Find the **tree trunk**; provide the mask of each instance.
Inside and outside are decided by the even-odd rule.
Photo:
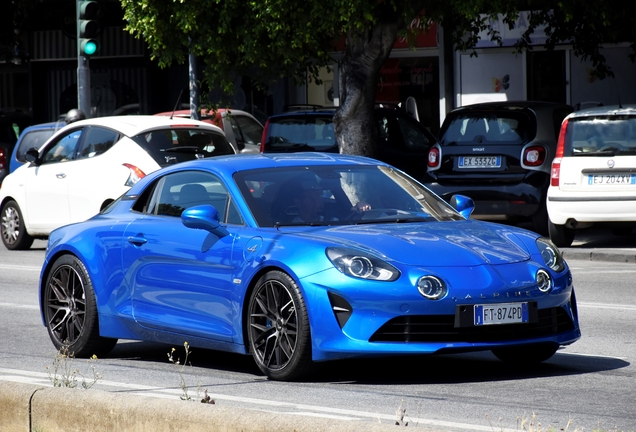
[[[377,126],[374,119],[374,108],[376,91],[381,69],[389,55],[397,37],[398,19],[394,11],[387,8],[385,16],[381,18],[375,26],[364,31],[355,33],[351,31],[347,34],[345,51],[339,67],[339,86],[340,108],[335,112],[334,123],[336,137],[339,143],[340,153],[361,155],[375,157],[377,153]]]

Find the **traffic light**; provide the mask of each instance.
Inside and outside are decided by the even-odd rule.
[[[97,36],[100,30],[100,25],[97,19],[100,12],[100,6],[97,1],[87,0],[78,0],[77,8],[78,12],[78,56],[91,57],[99,50],[99,43]]]

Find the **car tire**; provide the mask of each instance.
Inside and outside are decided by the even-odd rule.
[[[34,238],[27,233],[22,214],[18,205],[15,201],[11,200],[5,203],[0,212],[0,234],[3,243],[8,250],[22,250],[29,249],[33,243]]]
[[[569,247],[572,245],[575,235],[575,230],[567,227],[563,225],[558,225],[554,224],[550,221],[548,221],[548,228],[550,240],[558,247]]]
[[[258,280],[249,300],[247,318],[247,330],[250,350],[259,369],[270,379],[288,381],[297,380],[305,376],[315,369],[311,356],[311,340],[308,316],[306,306],[299,288],[290,276],[280,271],[269,271]]]
[[[45,323],[50,337],[55,347],[59,350],[63,348],[72,356],[79,357],[102,356],[111,351],[117,343],[117,339],[101,337],[99,333],[98,313],[94,291],[90,277],[83,263],[75,255],[65,254],[56,259],[48,272],[42,294],[42,306]]]
[[[528,345],[493,349],[492,352],[498,359],[506,363],[518,364],[519,365],[530,365],[546,361],[554,355],[558,349],[558,344],[534,344],[532,345]]]

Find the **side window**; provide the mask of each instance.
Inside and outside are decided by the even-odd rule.
[[[114,143],[118,141],[119,135],[117,132],[107,129],[93,126],[93,127],[88,128],[85,138],[83,139],[81,147],[78,153],[78,159],[85,158],[90,158],[102,154],[112,147]]]
[[[42,156],[42,164],[58,162],[65,162],[73,159],[77,146],[85,129],[77,129],[71,131],[59,138],[55,144],[47,148]]]
[[[407,149],[417,151],[428,151],[431,144],[421,130],[417,128],[417,126],[405,118],[398,117],[397,119],[404,140],[404,144]]]
[[[166,175],[158,180],[154,186],[150,186],[152,193],[142,193],[132,210],[161,216],[180,217],[184,210],[194,206],[208,204],[213,206],[218,210],[221,223],[243,224],[243,221],[226,188],[219,178],[209,173],[196,171],[185,171]]]
[[[245,142],[251,144],[260,145],[261,137],[262,139],[263,126],[253,119],[249,117],[243,116],[237,116],[233,118],[235,119],[242,132]]]

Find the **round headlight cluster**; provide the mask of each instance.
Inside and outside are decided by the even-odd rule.
[[[349,271],[353,276],[361,278],[367,278],[372,275],[373,271],[373,265],[370,259],[364,256],[355,256],[351,258],[344,260],[345,265],[348,266]]]
[[[447,291],[446,285],[443,280],[439,278],[434,276],[428,275],[429,276],[424,276],[418,280],[417,288],[421,295],[428,299],[437,300],[442,298],[446,295]]]
[[[535,277],[538,289],[542,292],[545,293],[549,292],[553,286],[553,281],[549,273],[546,270],[540,269],[537,272]]]

